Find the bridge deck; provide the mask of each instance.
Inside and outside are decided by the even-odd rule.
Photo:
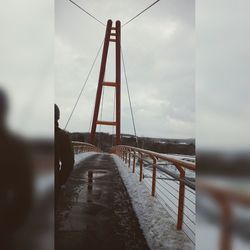
[[[107,249],[112,250],[129,250],[138,249],[143,250],[149,249],[133,210],[129,197],[121,179],[115,163],[110,155],[104,154],[95,154],[79,164],[77,169],[75,169],[67,181],[65,189],[62,189],[56,206],[56,249],[59,250],[69,249],[76,250],[80,249],[97,250]]]

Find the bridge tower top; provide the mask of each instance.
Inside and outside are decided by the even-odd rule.
[[[116,127],[116,137],[115,144],[118,145],[120,144],[121,116],[120,117],[121,109],[121,22],[116,20],[115,27],[112,27],[112,20],[108,20],[107,23],[102,55],[98,84],[95,103],[94,112],[92,123],[91,134],[90,139],[90,143],[95,144],[96,129],[97,125],[107,125]],[[115,117],[115,121],[106,121],[98,120],[98,118],[100,107],[103,87],[111,87],[115,88]],[[106,68],[108,52],[110,42],[115,42],[115,82],[105,82],[104,80]]]

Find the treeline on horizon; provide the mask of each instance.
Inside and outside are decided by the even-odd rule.
[[[171,139],[159,138],[141,137],[137,137],[138,145],[137,144],[135,136],[131,135],[123,134],[121,136],[121,145],[127,145],[141,148],[161,153],[170,154],[178,154],[191,155],[195,155],[195,140],[191,138],[192,139]],[[115,136],[111,134],[102,132],[96,134],[96,138],[95,145],[105,152],[109,152],[110,148],[115,144]],[[71,137],[72,141],[76,141],[85,142],[89,143],[90,133],[83,133],[75,132],[71,133]]]

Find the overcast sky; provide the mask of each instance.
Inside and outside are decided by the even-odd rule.
[[[139,135],[179,138],[194,137],[196,130],[197,146],[215,149],[244,149],[249,151],[250,145],[249,131],[250,123],[250,69],[250,25],[249,18],[250,0],[244,0],[221,0],[210,0],[196,1],[195,9],[193,0],[161,0],[157,5],[122,29],[122,43],[126,64],[137,128]],[[26,135],[39,136],[53,135],[53,121],[54,85],[56,89],[55,99],[62,111],[61,127],[63,127],[103,38],[105,32],[103,27],[83,13],[67,0],[57,0],[54,7],[52,0],[13,0],[4,2],[0,9],[0,28],[1,32],[0,47],[0,86],[5,88],[11,100],[10,126]],[[151,3],[147,0],[133,1],[92,1],[78,0],[80,4],[104,22],[109,18],[126,21]],[[95,98],[100,62],[98,61],[69,126],[69,131],[88,131]],[[123,78],[122,113],[122,131],[133,133],[131,118]],[[103,119],[112,119],[112,109],[111,94],[105,93]],[[112,80],[112,62],[107,75],[107,80]],[[194,16],[197,21],[194,28]],[[194,115],[196,120],[194,125]]]
[[[49,0],[39,0],[35,1],[31,0],[13,0],[9,1],[1,2],[0,15],[0,29],[1,33],[0,46],[0,87],[6,91],[10,101],[9,124],[12,130],[21,133],[26,136],[47,137],[53,137],[53,116],[51,108],[54,102],[54,79],[53,70],[54,60],[53,56],[54,46],[54,14],[53,3]]]
[[[196,66],[195,70],[196,74],[195,80],[196,84],[196,130],[197,144],[198,148],[204,147],[212,149],[236,150],[250,150],[250,59],[250,21],[249,17],[250,5],[250,0],[235,0],[231,1],[225,0],[209,0],[204,1],[196,1]]]
[[[189,138],[195,136],[194,120],[195,116],[195,85],[194,81],[195,47],[194,25],[195,15],[195,0],[185,1],[180,0],[168,1],[162,0],[149,10],[122,29],[122,44],[130,89],[137,131],[138,135],[169,138]],[[93,60],[104,37],[105,28],[87,15],[67,0],[56,0],[55,11],[56,26],[55,49],[55,60],[56,100],[61,110],[61,126],[64,126],[79,92],[84,82]],[[119,20],[123,23],[134,16],[154,1],[150,0],[128,1],[118,0],[96,0],[92,1],[76,0],[76,2],[105,23],[108,19]],[[71,131],[88,131],[90,124],[95,99],[100,63],[100,55],[82,96],[67,129]],[[134,134],[123,74],[122,79],[122,132]],[[104,120],[113,120],[113,90],[106,88],[105,93],[102,116]],[[113,64],[114,52],[111,44],[105,80],[110,81],[114,80]],[[103,126],[101,131],[112,132],[112,128]]]

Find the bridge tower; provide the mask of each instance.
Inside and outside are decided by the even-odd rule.
[[[90,143],[95,144],[96,129],[97,125],[101,125],[116,126],[116,137],[115,144],[118,145],[120,144],[120,128],[121,98],[121,86],[120,88],[121,82],[121,25],[120,21],[116,21],[115,26],[116,27],[112,27],[112,20],[108,20],[107,23],[104,43],[103,48],[98,84],[96,95],[95,105],[93,118],[90,139]],[[99,111],[100,107],[102,91],[103,87],[111,87],[115,88],[115,96],[116,106],[115,104],[116,110],[115,121],[104,121],[98,120]],[[115,82],[104,82],[104,79],[106,67],[108,51],[110,42],[115,42],[115,52],[116,56],[115,61],[116,61],[115,66],[116,67],[115,74]]]

